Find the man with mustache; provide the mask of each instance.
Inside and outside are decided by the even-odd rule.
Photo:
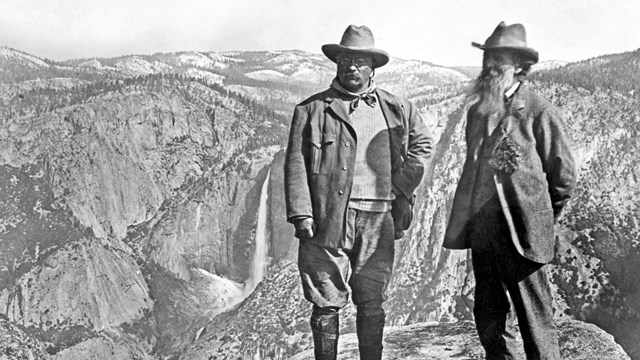
[[[506,25],[502,21],[483,45],[471,43],[484,51],[482,72],[476,81],[473,92],[479,100],[468,110],[466,129],[467,156],[454,198],[443,246],[452,249],[471,249],[474,274],[476,279],[474,314],[480,341],[485,350],[487,359],[518,359],[513,322],[517,316],[527,359],[560,359],[557,330],[553,317],[553,295],[544,265],[553,259],[555,242],[553,226],[570,197],[575,183],[575,167],[563,119],[558,109],[529,90],[523,80],[530,67],[538,61],[538,52],[527,46],[525,30],[521,24]]]
[[[432,154],[433,138],[411,102],[378,88],[373,79],[375,70],[390,61],[387,52],[375,48],[373,36],[368,27],[351,25],[345,30],[340,44],[327,44],[322,47],[323,53],[337,65],[337,75],[328,89],[309,98],[296,106],[291,126],[285,161],[285,196],[288,221],[295,226],[295,236],[300,239],[298,261],[305,298],[313,304],[311,319],[316,359],[336,359],[339,330],[338,311],[348,303],[349,291],[357,308],[356,325],[360,358],[366,360],[381,359],[385,312],[382,308],[394,261],[394,238],[400,238],[411,222],[413,195],[423,176],[427,160]]]

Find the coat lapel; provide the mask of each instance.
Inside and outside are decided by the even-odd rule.
[[[387,96],[386,92],[377,89],[376,91],[383,114],[387,122],[388,129],[393,129],[399,126],[402,126],[402,106],[393,99]]]
[[[389,95],[386,91],[380,90],[376,90],[381,110],[385,119],[388,128],[391,153],[391,161],[392,171],[396,171],[401,167],[403,162],[407,155],[408,143],[408,127],[404,125],[403,107],[397,100]]]
[[[344,103],[339,99],[335,97],[327,97],[326,100],[328,103],[328,109],[334,113],[335,115],[343,121],[351,125],[352,125],[348,111]]]

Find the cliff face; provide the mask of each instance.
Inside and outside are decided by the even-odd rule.
[[[81,326],[97,331],[139,318],[152,307],[153,303],[149,298],[148,289],[137,264],[124,250],[106,246],[97,242],[80,241],[67,244],[45,259],[41,265],[35,267],[19,278],[12,292],[5,291],[1,300],[7,316],[16,323],[26,327],[35,327],[46,331],[50,328]]]

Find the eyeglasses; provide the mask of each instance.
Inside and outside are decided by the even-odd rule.
[[[369,63],[368,59],[363,58],[359,58],[353,59],[346,57],[341,57],[337,59],[337,63],[342,66],[351,66],[352,64],[359,68],[366,66],[370,66],[370,61]]]

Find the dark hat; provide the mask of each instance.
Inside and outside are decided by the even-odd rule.
[[[379,49],[375,49],[373,35],[370,29],[366,26],[361,26],[349,25],[342,37],[340,44],[326,44],[322,46],[322,51],[329,59],[335,63],[337,55],[341,53],[352,53],[368,55],[373,57],[374,63],[374,68],[381,67],[388,63],[389,59],[388,53]]]
[[[508,26],[507,27],[503,20],[496,28],[489,38],[486,40],[484,45],[472,42],[472,46],[477,47],[483,50],[498,49],[503,49],[513,51],[523,55],[526,59],[530,60],[534,63],[538,63],[538,52],[531,48],[527,47],[525,27],[521,24],[513,24]]]

